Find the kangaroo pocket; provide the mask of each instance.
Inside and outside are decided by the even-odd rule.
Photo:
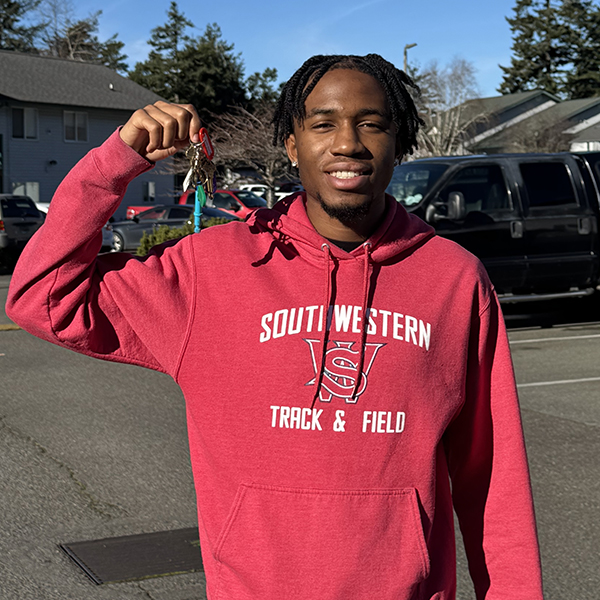
[[[250,484],[242,484],[217,546],[215,557],[219,564],[218,600],[355,600],[376,598],[380,600],[410,600],[419,582],[429,575],[429,559],[423,533],[415,489],[338,491],[288,488]]]

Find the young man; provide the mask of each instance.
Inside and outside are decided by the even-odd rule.
[[[540,567],[529,479],[511,359],[497,298],[479,261],[458,246],[434,235],[433,230],[384,194],[396,161],[414,148],[419,120],[408,91],[413,82],[378,55],[313,57],[287,82],[275,116],[276,139],[284,142],[291,160],[297,164],[306,191],[255,213],[247,223],[226,224],[160,247],[144,260],[121,253],[97,257],[101,228],[118,205],[129,180],[194,139],[201,125],[193,108],[160,103],[135,113],[125,126],[75,167],[58,189],[45,224],[28,246],[13,276],[7,310],[10,317],[37,336],[95,357],[141,365],[170,374],[186,396],[191,457],[197,491],[201,543],[209,599],[312,600],[452,600],[455,596],[454,506],[459,519],[478,600],[541,600]],[[91,223],[74,238],[56,233],[84,207]],[[200,369],[207,356],[214,360],[209,370]],[[247,357],[257,366],[248,376]]]

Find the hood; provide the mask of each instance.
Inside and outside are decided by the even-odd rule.
[[[402,259],[428,240],[434,235],[434,229],[415,216],[408,213],[392,196],[386,195],[386,213],[383,221],[370,238],[349,254],[322,236],[315,230],[306,213],[306,193],[302,192],[281,200],[271,209],[260,209],[254,212],[248,220],[249,227],[258,233],[267,233],[287,245],[292,246],[299,257],[321,268],[323,272],[323,308],[326,312],[326,325],[322,329],[320,344],[321,356],[316,361],[318,368],[315,390],[312,400],[312,408],[323,389],[327,390],[328,379],[331,375],[325,367],[325,362],[333,309],[331,304],[334,285],[335,264],[350,260],[363,260],[362,297],[362,314],[356,363],[351,366],[357,376],[349,379],[347,394],[355,401],[363,384],[363,371],[367,333],[366,321],[376,284],[372,265],[396,258]]]
[[[269,232],[276,238],[284,242],[291,242],[300,256],[310,262],[322,262],[323,245],[329,241],[315,230],[306,213],[306,192],[301,192],[277,202],[272,209],[262,208],[255,211],[248,220],[249,225],[256,228],[260,231]],[[419,218],[409,213],[391,196],[386,193],[386,213],[383,222],[364,244],[369,244],[369,254],[371,262],[380,263],[406,253],[422,244],[435,235],[435,230]],[[330,254],[338,260],[351,260],[364,253],[363,245],[349,253],[330,243]]]

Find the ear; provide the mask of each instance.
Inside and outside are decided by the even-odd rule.
[[[291,162],[298,162],[297,148],[294,134],[292,133],[286,139],[284,143],[288,156]]]

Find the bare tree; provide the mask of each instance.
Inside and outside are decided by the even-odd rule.
[[[536,115],[506,130],[508,140],[504,148],[504,152],[527,153],[532,152],[549,153],[569,151],[571,140],[574,136],[564,132],[573,124],[563,120],[557,120],[545,115]]]
[[[466,143],[477,124],[488,120],[483,106],[477,99],[479,92],[475,76],[475,69],[472,63],[461,58],[455,58],[442,68],[436,61],[431,62],[425,69],[413,71],[412,76],[421,89],[421,96],[415,99],[421,115],[426,125],[420,129],[418,140],[420,145],[414,157],[455,155],[467,153]]]
[[[235,169],[241,167],[252,167],[260,177],[260,181],[269,187],[267,194],[267,203],[269,207],[273,206],[275,198],[274,192],[276,183],[282,179],[293,179],[289,159],[283,147],[273,145],[273,131],[272,127],[273,109],[272,103],[267,103],[260,106],[252,113],[241,107],[232,108],[230,112],[215,117],[210,127],[211,135],[215,144],[215,163],[229,169]]]

